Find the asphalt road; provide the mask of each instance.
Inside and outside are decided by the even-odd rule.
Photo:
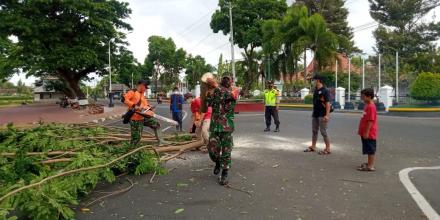
[[[235,147],[232,154],[233,163],[230,175],[230,184],[234,189],[219,186],[216,178],[212,173],[213,166],[206,154],[199,152],[190,152],[184,155],[184,159],[178,159],[167,162],[166,167],[171,171],[166,175],[156,177],[154,183],[150,184],[150,175],[129,176],[136,184],[129,192],[108,198],[90,207],[91,213],[82,213],[78,211],[77,219],[268,219],[426,219],[425,213],[419,208],[400,180],[398,174],[402,169],[410,167],[431,167],[440,165],[440,119],[407,118],[384,116],[379,116],[379,133],[376,172],[359,172],[355,168],[366,159],[361,153],[360,139],[356,134],[360,114],[334,113],[329,124],[329,133],[333,146],[332,154],[327,156],[301,152],[310,144],[311,130],[310,112],[282,110],[280,113],[281,133],[264,133],[264,117],[262,113],[248,114],[240,114],[236,116]],[[440,185],[440,169],[435,170],[416,170],[409,173],[410,180],[436,212],[440,214],[440,195],[437,190]],[[123,177],[112,184],[102,184],[97,188],[102,191],[111,191],[126,187],[128,183]],[[169,115],[167,106],[158,106],[157,111],[163,115]],[[101,195],[97,191],[83,202],[85,203]],[[106,124],[120,124],[120,121],[107,121]],[[185,128],[189,128],[188,115]],[[172,132],[174,128],[169,128],[166,132]],[[322,137],[318,146],[322,147]]]

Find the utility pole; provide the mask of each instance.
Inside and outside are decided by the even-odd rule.
[[[157,98],[158,82],[159,69],[160,61],[158,60],[155,61],[156,65],[155,78],[154,76],[155,80],[155,95]]]
[[[348,102],[351,102],[351,57],[349,57],[348,75]]]
[[[132,71],[131,77],[132,81],[131,79],[131,86],[133,90],[134,87],[134,82],[133,77],[133,73]]]
[[[366,88],[365,87],[365,59],[366,58],[362,57],[362,89]]]
[[[236,82],[235,63],[234,54],[234,40],[233,36],[234,34],[233,29],[232,12],[232,0],[229,0],[229,11],[230,29],[230,34],[231,52],[231,59],[232,69],[233,79],[234,85]]]
[[[336,57],[336,63],[335,78],[335,90],[336,92],[336,88],[338,87],[338,61]]]
[[[396,95],[395,93],[396,99],[397,104],[399,101],[399,55],[397,49],[396,52],[396,89],[395,87]]]
[[[381,54],[379,53],[378,61],[379,65],[378,70],[378,92],[380,92],[381,82]]]

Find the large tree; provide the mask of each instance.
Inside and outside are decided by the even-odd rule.
[[[376,51],[382,54],[384,63],[394,64],[395,51],[399,51],[400,64],[401,68],[402,78],[413,79],[419,72],[426,71],[434,71],[437,63],[432,61],[437,55],[436,43],[440,38],[440,22],[425,17],[433,10],[440,5],[439,0],[397,0],[393,1],[381,0],[369,0],[370,4],[370,15],[381,25],[373,32],[376,39]],[[394,77],[392,77],[393,71],[385,71],[385,81],[388,73],[389,82],[392,83]]]
[[[276,78],[281,77],[286,81],[288,80],[283,77],[290,73],[298,71],[298,63],[302,51],[306,46],[307,42],[301,41],[301,37],[305,34],[299,25],[300,20],[309,18],[308,17],[307,7],[300,5],[294,5],[288,8],[284,17],[280,20],[271,19],[264,22],[263,25],[263,50],[268,57],[264,62],[264,64],[274,66],[271,68],[265,68],[271,71],[270,75],[274,74]]]
[[[259,75],[257,65],[255,58],[257,57],[256,53],[258,48],[262,46],[263,40],[262,25],[265,20],[274,19],[280,19],[286,10],[287,6],[285,0],[234,0],[232,3],[232,17],[234,28],[234,43],[244,50],[244,55],[246,66],[247,66],[243,88],[245,93],[250,90],[253,82],[257,81]],[[229,16],[229,2],[224,0],[219,0],[219,7],[212,16],[210,25],[212,30],[217,34],[220,30],[226,35],[230,33]]]
[[[113,72],[116,77],[112,77],[112,81],[115,78],[117,82],[125,84],[129,87],[134,88],[135,83],[139,80],[147,75],[151,75],[151,72],[146,72],[146,67],[137,62],[130,50],[122,50],[120,53],[120,58],[115,63],[112,67]]]
[[[334,33],[329,30],[323,17],[317,13],[309,16],[307,6],[296,4],[289,8],[284,16],[281,20],[268,20],[263,25],[263,34],[264,38],[263,48],[265,52],[271,59],[275,56],[274,69],[276,74],[278,69],[281,75],[293,72],[298,69],[298,62],[303,48],[309,48],[314,52],[315,60],[315,73],[322,67],[328,65],[330,60],[334,55],[339,40]]]
[[[15,68],[22,68],[27,74],[39,77],[50,76],[55,76],[64,81],[71,93],[80,98],[86,97],[79,87],[80,80],[87,80],[90,73],[95,72],[100,75],[107,74],[108,52],[109,40],[114,39],[111,48],[112,53],[116,53],[124,42],[124,35],[122,31],[131,29],[130,25],[125,22],[131,12],[128,7],[128,3],[115,0],[105,1],[95,1],[85,0],[65,1],[56,0],[52,1],[0,1],[0,39],[15,37],[17,41],[13,53],[7,55],[7,62],[21,64]],[[117,61],[117,55],[112,54],[113,59]]]
[[[199,55],[193,57],[190,53],[186,59],[186,63],[185,68],[186,79],[189,85],[189,88],[194,88],[197,83],[198,82],[199,82],[202,75],[207,72],[213,72],[215,68],[211,65],[206,63],[205,59]]]
[[[154,85],[155,83],[154,90],[156,90],[156,84],[159,80],[164,89],[168,88],[179,82],[179,75],[185,66],[185,62],[186,52],[181,48],[177,49],[175,44],[172,38],[165,38],[161,36],[150,36],[148,39],[148,54],[144,62],[144,66],[150,67],[154,67],[153,81]]]
[[[17,62],[19,62],[17,60],[13,60],[8,57],[13,53],[16,48],[16,46],[11,40],[6,37],[1,37],[0,35],[0,82],[9,79],[12,75],[18,71],[17,68],[19,66]]]
[[[317,13],[323,16],[326,22],[329,29],[338,36],[338,42],[339,46],[338,51],[343,53],[350,54],[354,52],[359,52],[360,50],[354,46],[353,35],[354,37],[352,28],[348,26],[348,22],[347,18],[349,13],[348,9],[344,6],[346,1],[344,0],[298,0],[295,2],[306,5],[309,10],[309,15]]]

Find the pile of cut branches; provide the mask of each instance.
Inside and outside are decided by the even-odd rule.
[[[160,174],[164,173],[161,162],[175,158],[187,150],[200,147],[202,143],[189,135],[177,136],[166,136],[165,139],[173,144],[165,146],[156,146],[155,137],[149,134],[143,134],[140,146],[134,147],[129,144],[130,132],[124,128],[116,127],[104,127],[97,125],[77,125],[43,124],[34,128],[21,130],[10,126],[5,130],[0,130],[0,219],[15,219],[17,214],[33,219],[73,219],[75,214],[72,208],[82,198],[92,191],[99,181],[113,182],[118,174],[125,173],[133,173],[137,175],[153,172]]]

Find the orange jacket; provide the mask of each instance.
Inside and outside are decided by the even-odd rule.
[[[134,91],[130,90],[124,95],[125,99],[124,103],[130,108],[128,109],[134,108],[132,107],[136,106],[140,99],[140,104],[139,106],[144,109],[149,107],[148,101],[147,100],[144,95],[137,91]],[[144,118],[144,117],[138,114],[134,114],[131,118],[131,120],[138,121],[143,120]]]

